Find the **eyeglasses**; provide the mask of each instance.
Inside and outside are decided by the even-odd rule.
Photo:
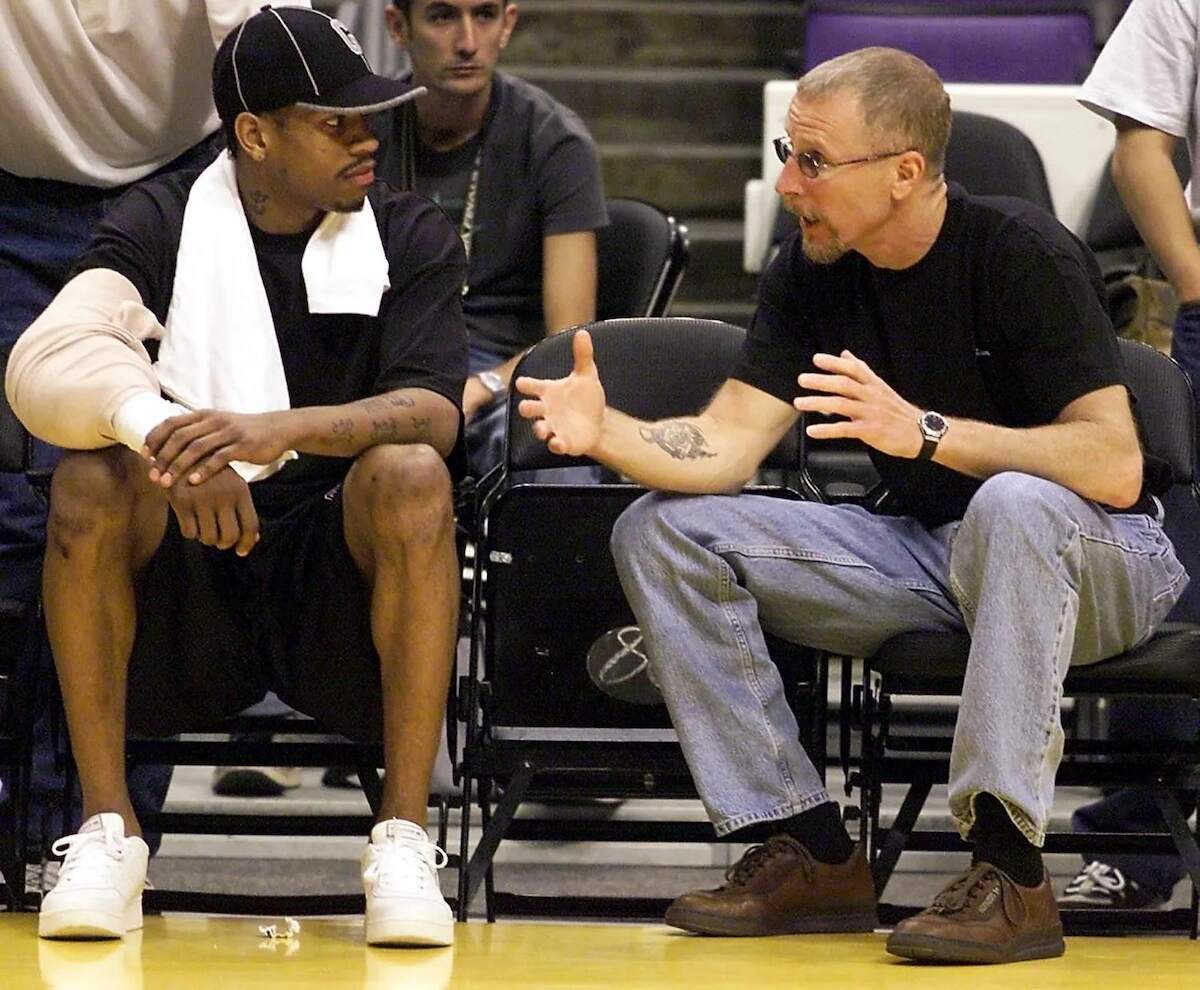
[[[849,165],[872,162],[907,153],[910,149],[906,149],[872,155],[866,157],[836,162],[825,162],[811,152],[794,152],[789,136],[781,136],[773,140],[773,146],[776,154],[781,163],[786,165],[789,158],[795,159],[801,171],[807,178],[815,179],[831,169]]]

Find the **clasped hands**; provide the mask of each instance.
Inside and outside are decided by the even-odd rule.
[[[220,549],[234,549],[239,556],[246,556],[259,540],[259,522],[247,482],[228,465],[234,460],[266,465],[282,456],[288,448],[270,414],[242,414],[211,410],[201,410],[166,419],[148,434],[141,455],[149,462],[149,481],[165,490],[183,536]]]

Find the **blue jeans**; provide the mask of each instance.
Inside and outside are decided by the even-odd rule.
[[[1190,303],[1180,307],[1174,322],[1171,350],[1171,355],[1184,369],[1190,376],[1194,391],[1200,396],[1200,303]]]
[[[798,726],[764,642],[763,630],[786,640],[851,656],[867,656],[893,635],[908,631],[969,632],[972,644],[951,757],[949,807],[964,838],[974,821],[974,796],[983,790],[1003,800],[1015,822],[1035,845],[1043,844],[1063,742],[1059,713],[1061,683],[1069,665],[1091,663],[1124,651],[1152,634],[1188,580],[1158,522],[1146,515],[1113,515],[1058,485],[1027,475],[1003,472],[981,485],[963,520],[930,530],[912,518],[875,516],[859,508],[756,497],[646,495],[627,510],[614,528],[613,549],[622,585],[641,626],[650,660],[698,789],[718,835],[753,823],[787,818],[831,799],[798,739]]]

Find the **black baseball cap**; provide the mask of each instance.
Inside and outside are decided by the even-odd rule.
[[[305,8],[264,6],[225,37],[216,54],[213,70],[213,97],[220,119],[232,122],[240,112],[262,113],[293,105],[312,110],[368,114],[393,107],[425,91],[407,82],[374,74],[357,40],[341,22],[321,12]]]

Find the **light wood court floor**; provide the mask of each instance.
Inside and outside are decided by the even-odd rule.
[[[452,949],[406,950],[367,949],[363,944],[360,920],[302,919],[302,930],[292,941],[265,941],[257,931],[262,919],[175,915],[147,919],[145,929],[121,942],[66,943],[38,940],[34,915],[0,915],[0,986],[8,990],[43,987],[77,990],[328,988],[436,990],[449,987],[512,988],[738,988],[806,990],[876,988],[1070,990],[1134,990],[1200,988],[1200,944],[1181,938],[1070,938],[1065,958],[996,967],[924,967],[891,958],[884,951],[885,935],[803,936],[756,939],[696,938],[656,925],[598,925],[510,922],[460,924]]]

